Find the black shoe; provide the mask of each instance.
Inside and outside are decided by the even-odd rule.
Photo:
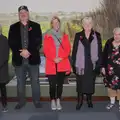
[[[42,108],[42,106],[40,102],[35,102],[34,105],[36,108]]]
[[[25,105],[25,103],[23,104],[18,103],[15,107],[16,110],[18,110],[24,107]]]
[[[92,95],[91,94],[87,94],[87,103],[89,108],[93,108],[92,99]]]
[[[77,101],[78,101],[76,106],[76,110],[80,110],[83,104],[83,99],[84,95],[79,93],[78,91],[77,97]]]
[[[93,106],[92,102],[88,102],[88,106],[89,108],[93,108]]]
[[[80,110],[83,104],[82,103],[78,103],[76,106],[76,110]]]

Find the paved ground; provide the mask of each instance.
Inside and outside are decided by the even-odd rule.
[[[116,105],[111,111],[107,111],[105,108],[105,107],[107,104],[107,102],[94,102],[94,108],[90,109],[89,107],[88,109],[86,104],[85,103],[80,111],[76,111],[75,108],[76,103],[74,102],[62,102],[63,110],[58,112],[59,111],[51,111],[49,102],[44,102],[42,103],[43,107],[40,109],[36,109],[33,105],[32,103],[27,103],[25,107],[22,109],[18,111],[15,111],[14,108],[16,104],[17,103],[8,103],[9,112],[5,113],[0,112],[0,120],[33,120],[67,120],[67,119],[71,120],[75,119],[76,120],[108,120],[106,119],[113,120],[119,120],[120,118],[120,113],[118,111],[117,103]]]

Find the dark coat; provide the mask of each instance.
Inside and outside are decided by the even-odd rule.
[[[76,75],[77,81],[76,80],[77,84],[77,92],[85,94],[94,94],[95,88],[95,82],[96,74],[99,74],[100,72],[101,62],[102,54],[102,50],[101,37],[99,33],[95,31],[92,30],[89,38],[89,42],[85,36],[85,34],[84,29],[82,32],[76,33],[74,42],[72,54],[73,66],[73,71]],[[85,55],[85,59],[84,63],[85,61],[84,75],[77,75],[76,72],[76,66],[75,68],[76,60],[76,56],[78,48],[80,38],[81,39],[83,40],[81,41],[84,47]],[[90,51],[91,49],[90,45],[92,41],[95,38],[93,37],[94,31],[96,33],[98,46],[98,61],[96,63],[95,70],[93,70],[93,65],[90,57],[91,55]]]
[[[76,33],[73,46],[72,55],[72,62],[73,72],[76,73],[75,62],[76,64],[76,57],[78,45],[80,38],[81,35],[84,39],[85,37],[84,29],[83,31]],[[102,48],[101,37],[100,33],[99,33],[95,31],[97,37],[98,43],[98,56],[99,58],[96,64],[96,66],[95,70],[98,75],[100,73],[100,69],[102,65]],[[92,36],[94,31],[92,30],[91,34],[89,39],[91,40],[94,38]]]
[[[106,43],[103,51],[102,60],[102,68],[103,66],[106,70],[107,69],[108,61],[108,55],[111,54],[113,45],[112,44],[112,43],[114,40],[113,36],[112,38],[108,39]]]
[[[39,51],[41,47],[42,43],[42,34],[41,29],[39,24],[32,21],[27,22],[29,23],[28,26],[29,26],[28,29],[28,42],[29,40],[28,47],[28,51],[29,51],[31,55],[30,56],[28,59],[30,65],[35,65],[40,64],[40,55]],[[22,61],[23,59],[20,55],[20,51],[18,51],[22,49],[21,35],[20,30],[20,22],[18,22],[10,26],[9,35],[8,39],[9,45],[12,51],[12,61],[13,65],[17,66],[21,66],[22,65]]]
[[[9,81],[8,66],[9,52],[9,50],[8,41],[6,37],[2,35],[0,35],[0,83],[7,83]]]

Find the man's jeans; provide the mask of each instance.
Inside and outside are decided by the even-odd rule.
[[[21,104],[25,102],[25,92],[26,78],[27,72],[30,78],[31,82],[32,93],[33,101],[35,103],[40,101],[40,91],[39,76],[39,65],[34,65],[24,64],[21,66],[17,66],[15,67],[15,71],[17,78],[17,93],[19,101]]]

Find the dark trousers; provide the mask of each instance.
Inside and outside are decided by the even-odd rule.
[[[7,105],[7,98],[6,85],[5,83],[0,83],[0,87],[1,95],[1,102],[3,107],[6,107]]]
[[[15,67],[15,71],[17,78],[17,93],[20,104],[21,103],[25,102],[25,90],[26,78],[27,72],[29,76],[31,81],[32,93],[33,101],[34,103],[40,101],[40,91],[39,76],[39,65],[33,65],[25,64],[23,65],[19,67],[17,67],[19,66]]]
[[[55,98],[59,99],[58,98],[60,99],[62,94],[63,89],[63,85],[65,77],[65,72],[57,72],[57,74],[55,75],[48,75],[49,84],[49,88],[50,98],[53,99],[57,99]]]

